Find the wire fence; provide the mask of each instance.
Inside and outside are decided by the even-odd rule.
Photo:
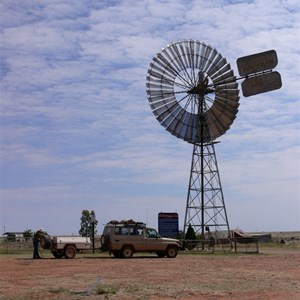
[[[190,251],[204,253],[214,253],[218,252],[225,253],[259,253],[259,243],[257,238],[253,237],[248,237],[246,238],[237,238],[210,240],[179,240],[182,246],[185,251]]]

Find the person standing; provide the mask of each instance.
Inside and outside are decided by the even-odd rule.
[[[39,254],[39,244],[41,237],[41,236],[44,232],[43,229],[38,229],[36,233],[34,234],[33,241],[33,259],[41,259],[41,256]]]

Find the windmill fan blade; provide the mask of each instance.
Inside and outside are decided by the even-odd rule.
[[[239,92],[235,77],[230,65],[217,50],[202,42],[191,40],[183,40],[169,45],[158,53],[151,61],[146,79],[146,90],[149,103],[153,113],[162,126],[173,135],[190,143],[208,142],[217,138],[223,134],[229,129],[235,118],[238,111],[239,103]],[[199,129],[206,127],[205,133]]]

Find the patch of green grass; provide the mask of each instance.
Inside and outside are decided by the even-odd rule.
[[[41,299],[41,295],[39,293],[35,292],[31,292],[26,295],[20,295],[10,296],[6,296],[4,297],[0,296],[0,300],[39,300]]]
[[[4,255],[9,254],[9,255],[14,254],[27,254],[32,256],[32,250],[20,249],[12,249],[8,248],[10,249],[0,249],[0,255]]]
[[[65,293],[66,291],[64,288],[60,287],[58,288],[52,288],[48,291],[51,293],[56,294]]]
[[[116,294],[117,293],[119,289],[118,288],[114,286],[102,285],[98,285],[96,289],[96,293],[97,295],[101,295]]]
[[[126,288],[126,292],[130,293],[134,293],[139,291],[140,289],[138,285],[131,285],[127,287]]]

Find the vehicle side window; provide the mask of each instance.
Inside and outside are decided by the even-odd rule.
[[[129,230],[129,234],[131,235],[135,235],[134,228],[130,227],[132,228],[127,229]]]
[[[158,238],[159,236],[157,232],[155,231],[157,230],[151,229],[147,229],[147,237],[150,238]]]
[[[129,230],[129,234],[131,235],[138,236],[143,235],[143,229],[141,227],[135,226],[134,227],[130,227]]]
[[[145,235],[144,234],[143,228],[137,228],[137,234],[141,236]]]
[[[115,230],[115,234],[118,235],[128,235],[128,228],[126,227],[116,227]]]

